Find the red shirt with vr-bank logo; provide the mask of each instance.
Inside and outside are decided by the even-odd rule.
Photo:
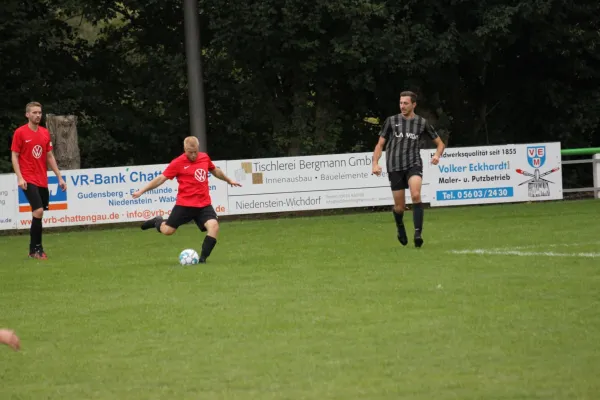
[[[210,171],[215,170],[215,166],[207,154],[199,152],[195,161],[191,162],[188,158],[185,153],[171,161],[162,174],[169,179],[177,178],[179,184],[176,202],[176,205],[191,207],[204,207],[211,204],[211,200],[209,192],[208,176]]]
[[[24,180],[28,183],[41,187],[48,187],[47,168],[47,155],[53,148],[49,132],[46,128],[39,126],[36,132],[31,130],[27,124],[16,129],[12,140],[11,151],[19,153],[19,166]]]

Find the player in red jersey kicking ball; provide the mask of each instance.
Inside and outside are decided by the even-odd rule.
[[[177,178],[178,188],[176,203],[166,222],[160,215],[142,223],[141,229],[145,230],[155,227],[160,234],[171,235],[175,233],[178,227],[193,220],[202,232],[208,232],[203,243],[199,262],[204,264],[211,253],[217,242],[219,227],[217,215],[212,205],[209,192],[208,177],[209,172],[217,178],[224,181],[233,186],[242,186],[239,183],[229,178],[218,168],[212,162],[207,154],[199,151],[199,143],[196,137],[191,136],[184,139],[184,153],[180,156],[171,161],[163,173],[152,180],[143,188],[133,193],[132,198],[138,198],[144,193],[158,187],[168,180]]]

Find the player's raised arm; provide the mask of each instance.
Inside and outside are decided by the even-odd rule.
[[[220,168],[216,167],[214,169],[209,172],[213,173],[211,174],[217,178],[226,182],[232,186],[241,187],[242,185],[236,181],[226,176],[224,172],[220,169]]]
[[[147,184],[141,189],[133,193],[132,196],[135,200],[135,198],[139,198],[142,194],[148,191],[156,188],[162,185],[162,184],[168,180],[168,179],[165,175],[161,174],[160,174]]]

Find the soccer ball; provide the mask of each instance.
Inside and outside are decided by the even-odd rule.
[[[180,253],[179,258],[179,263],[183,266],[198,264],[199,260],[199,258],[198,254],[195,250],[191,249],[185,249]]]

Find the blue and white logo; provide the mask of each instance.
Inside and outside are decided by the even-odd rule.
[[[546,146],[527,146],[527,159],[530,166],[537,169],[543,166],[546,160]]]

